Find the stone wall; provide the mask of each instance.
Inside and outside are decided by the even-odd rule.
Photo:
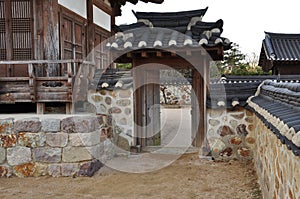
[[[160,96],[160,102],[161,104],[180,105],[191,105],[191,85],[161,85],[160,88],[161,89]]]
[[[0,119],[0,177],[18,176],[18,177],[41,176],[47,175],[55,177],[64,176],[92,176],[102,165],[103,161],[114,154],[108,149],[112,147],[108,138],[107,124],[104,122],[108,119],[104,116],[97,117],[95,116],[74,116],[60,119],[54,118],[36,118],[16,119],[12,118],[4,119]]]
[[[287,149],[286,145],[281,143],[281,142],[273,132],[265,126],[263,122],[256,116],[254,120],[255,124],[254,134],[255,140],[255,146],[253,150],[254,154],[253,155],[257,173],[264,198],[279,199],[283,198],[296,199],[300,199],[300,157],[294,155],[292,151]]]
[[[255,139],[253,136],[253,130],[254,126],[253,119],[253,113],[249,111],[242,107],[237,107],[233,109],[207,109],[207,144],[212,154],[213,158],[222,160],[233,159],[252,159],[252,154],[251,150],[255,143]]]
[[[129,150],[129,146],[133,144],[134,140],[133,139],[133,130],[134,126],[133,111],[133,91],[132,87],[125,89],[117,89],[110,91],[105,89],[98,91],[89,91],[89,97],[88,101],[93,104],[96,110],[96,115],[104,115],[108,116],[109,121],[112,125],[114,133],[114,141],[116,145],[123,149],[127,151]]]

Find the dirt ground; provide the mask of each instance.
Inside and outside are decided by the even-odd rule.
[[[223,198],[230,199],[254,199],[261,198],[257,183],[257,178],[251,163],[234,161],[226,162],[216,162],[209,160],[199,159],[197,154],[186,154],[167,167],[156,171],[140,174],[136,174],[120,172],[104,167],[92,177],[80,177],[74,178],[68,177],[54,178],[50,177],[28,178],[4,178],[0,179],[0,198],[98,198],[123,198],[127,199],[138,198],[153,198],[173,199],[178,198],[182,199],[187,198],[204,199],[214,198],[219,199]]]

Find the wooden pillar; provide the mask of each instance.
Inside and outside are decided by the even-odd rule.
[[[44,58],[47,60],[58,60],[59,58],[59,29],[58,10],[59,6],[58,4],[58,0],[40,0],[43,1],[43,22],[44,50],[45,50],[44,54],[45,54]],[[59,65],[57,64],[48,64],[47,68],[46,69],[46,76],[58,76],[60,72]]]
[[[193,91],[192,102],[192,132],[194,139],[193,145],[196,147],[201,147],[204,142],[204,140],[206,136],[206,123],[207,119],[206,114],[206,100],[207,88],[206,86],[208,74],[209,73],[208,68],[209,67],[206,55],[202,55],[200,56],[199,57],[199,62],[198,60],[199,66],[195,69],[193,71],[193,75],[192,86],[194,93]]]
[[[87,33],[87,56],[90,52],[91,53],[95,46],[94,42],[95,40],[95,29],[93,19],[93,0],[87,0]],[[90,58],[93,59],[88,61],[94,61],[94,55],[90,56]]]

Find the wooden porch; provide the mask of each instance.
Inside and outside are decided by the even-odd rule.
[[[80,79],[88,78],[89,74],[93,75],[93,68],[96,64],[80,60],[55,60],[51,61],[47,60],[31,60],[27,61],[0,61],[0,69],[7,68],[8,69],[22,67],[25,72],[18,76],[11,76],[7,75],[3,77],[0,76],[0,104],[30,103],[36,103],[36,114],[44,114],[45,110],[45,103],[61,103],[65,104],[65,109],[67,114],[71,114],[74,113],[74,97],[82,94],[79,94],[82,81]],[[79,80],[77,85],[78,89],[74,89],[75,79],[78,72],[81,66],[85,67],[84,74],[79,76]],[[48,76],[46,73],[48,67],[54,67],[59,71],[57,76]],[[86,96],[80,96],[81,100]]]

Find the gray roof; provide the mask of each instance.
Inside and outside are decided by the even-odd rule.
[[[261,53],[260,56],[259,63],[262,67],[267,62],[265,61],[286,62],[299,62],[300,60],[300,34],[291,34],[275,33],[265,32],[265,39],[263,40]]]
[[[228,39],[221,36],[223,29],[223,20],[218,20],[215,22],[203,22],[202,18],[208,8],[190,11],[178,12],[157,13],[151,12],[147,13],[143,12],[136,12],[135,14],[138,20],[136,24],[124,25],[114,27],[114,31],[118,32],[113,40],[108,43],[108,47],[115,50],[127,50],[125,49],[135,50],[145,48],[160,48],[164,49],[172,47],[173,48],[192,47],[206,47],[206,48],[218,46],[223,46],[225,50],[230,48],[231,43]]]
[[[262,85],[259,90],[259,92],[256,96],[249,98],[248,103],[249,106],[257,115],[264,123],[267,127],[273,131],[281,141],[284,144],[286,144],[288,149],[292,150],[295,155],[300,156],[300,85],[299,81],[295,82],[279,82],[272,80],[266,80]]]

